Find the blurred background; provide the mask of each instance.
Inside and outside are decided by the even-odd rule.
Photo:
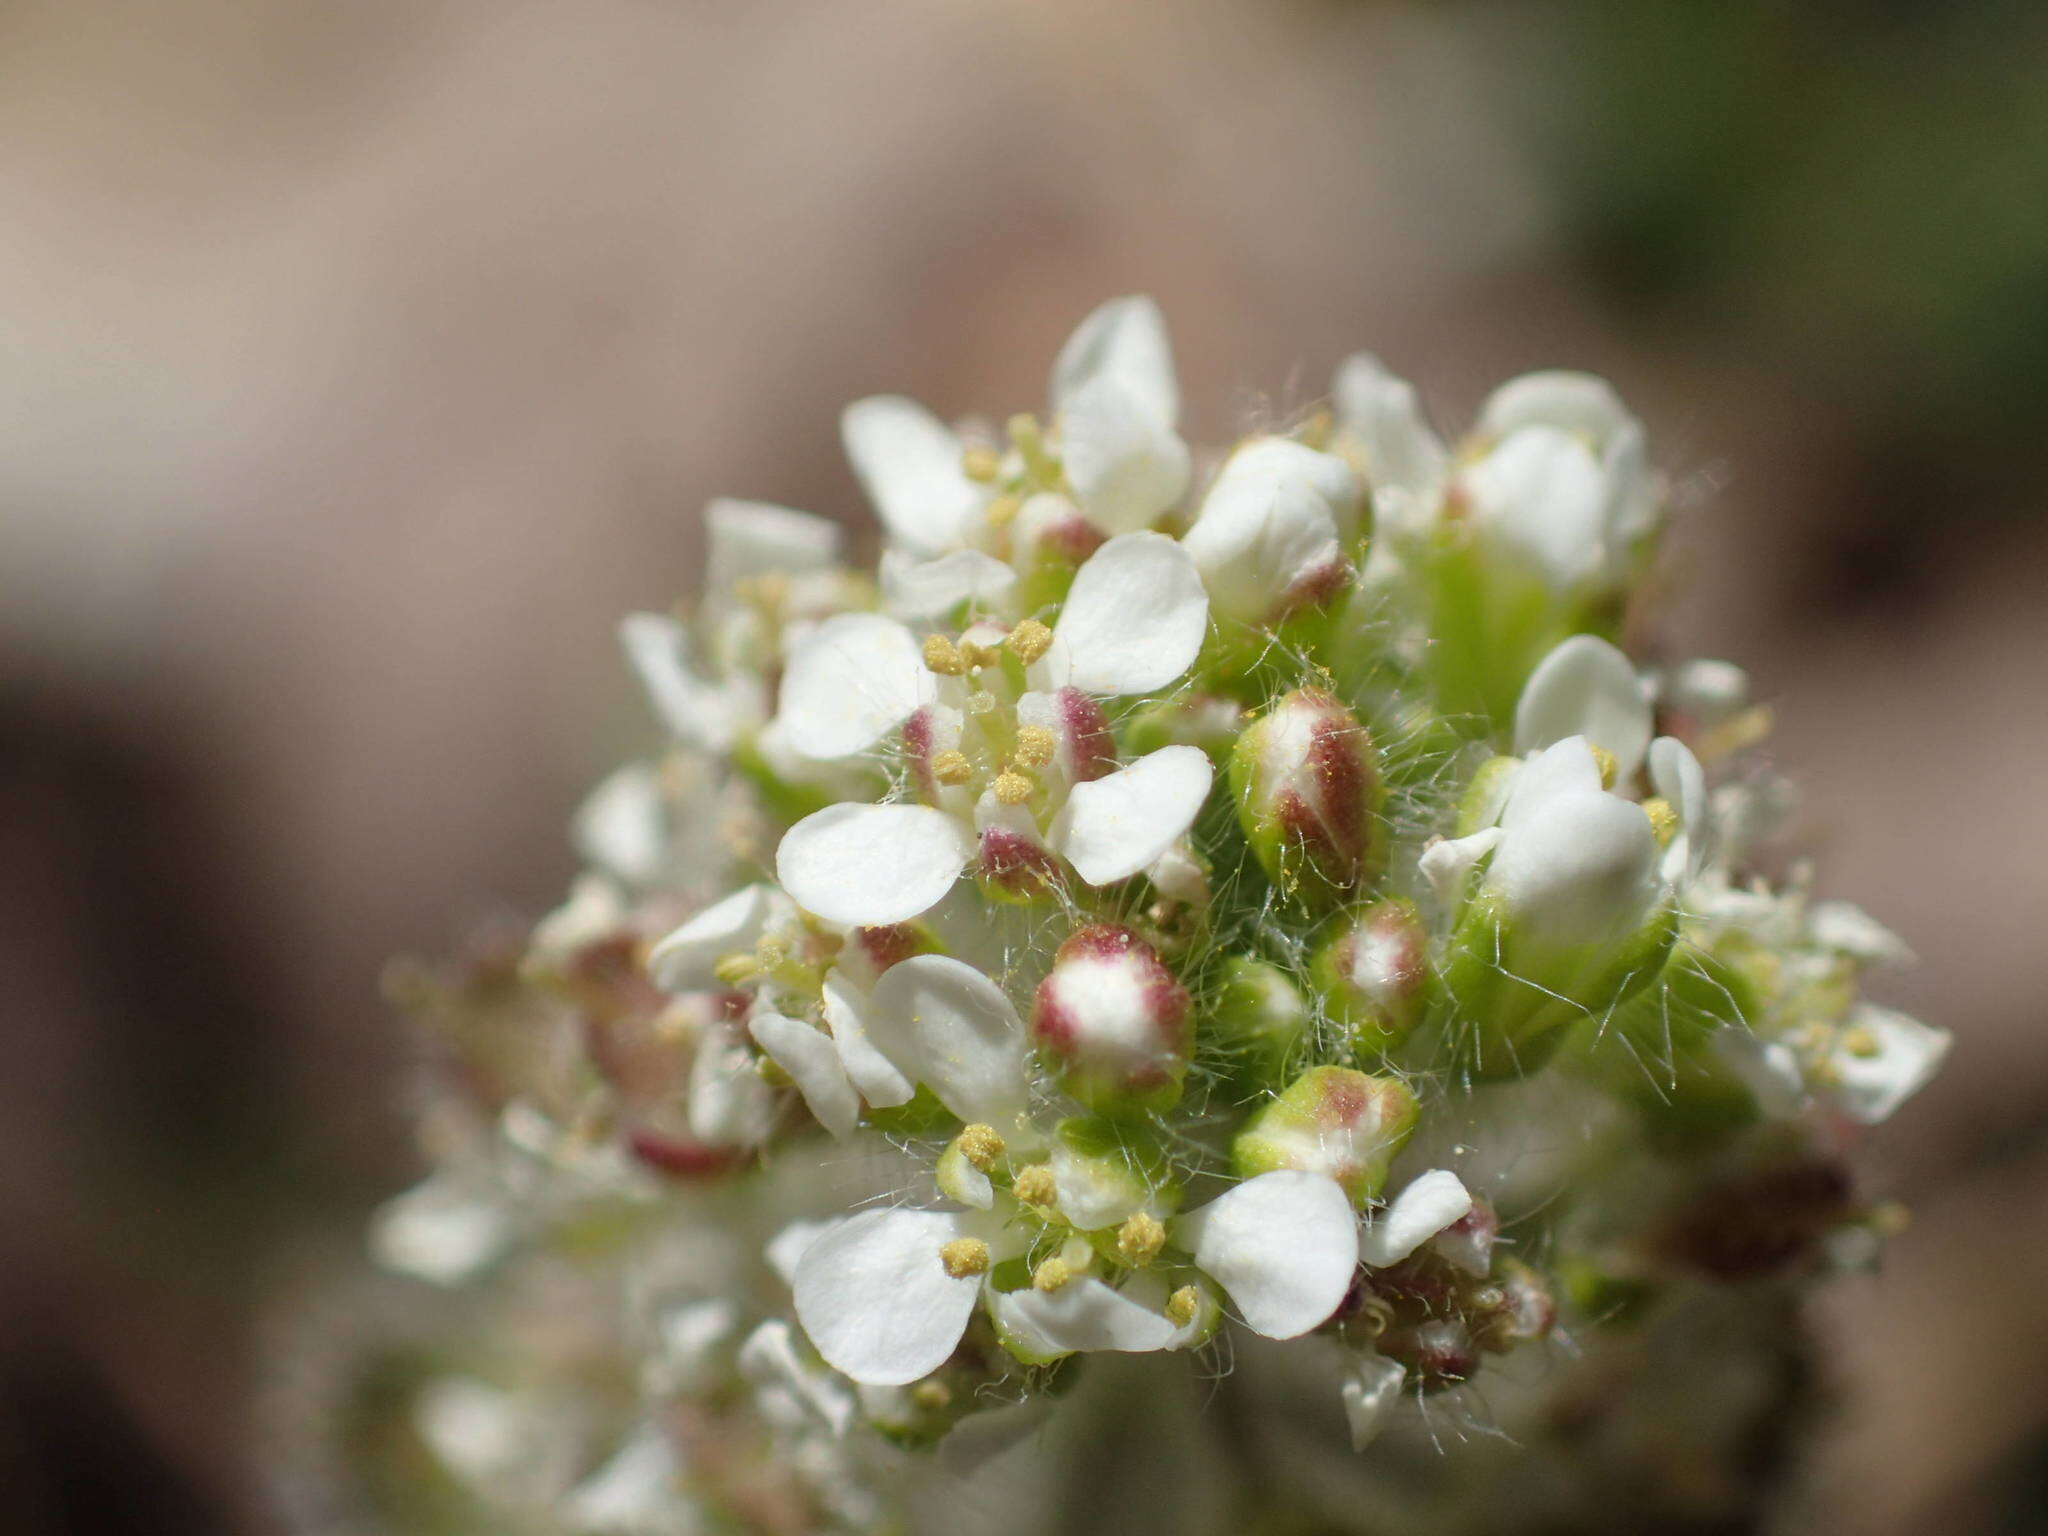
[[[415,1170],[395,1073],[404,1048],[376,993],[385,956],[443,948],[474,920],[548,908],[572,871],[564,820],[599,771],[653,735],[613,650],[613,619],[692,585],[700,504],[717,492],[774,500],[868,525],[835,433],[845,399],[901,389],[948,413],[1036,406],[1057,343],[1099,299],[1149,290],[1169,314],[1197,439],[1317,397],[1343,354],[1368,347],[1418,381],[1449,428],[1502,376],[1543,364],[1604,371],[1643,416],[1681,492],[1670,647],[1737,660],[1781,713],[1773,749],[1809,789],[1804,826],[1827,892],[1862,900],[1925,957],[1878,996],[1956,1030],[1950,1069],[1879,1138],[1873,1175],[1916,1209],[1883,1277],[1839,1284],[1824,1304],[1837,1409],[1807,1483],[1804,1528],[1859,1533],[2038,1530],[2048,1494],[2048,815],[2038,788],[2048,747],[2048,10],[2032,3],[1267,0],[1114,8],[1072,0],[818,0],[739,7],[668,0],[0,0],[0,1406],[0,1487],[32,1532],[270,1530],[251,1468],[264,1318],[316,1258],[348,1254],[363,1212]]]

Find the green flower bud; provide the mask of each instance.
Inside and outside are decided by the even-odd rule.
[[[1361,1209],[1381,1192],[1392,1160],[1413,1132],[1420,1115],[1415,1094],[1400,1080],[1331,1065],[1311,1069],[1259,1112],[1233,1142],[1233,1165],[1242,1179],[1285,1168],[1316,1172],[1334,1178]]]
[[[1362,1051],[1386,1052],[1406,1038],[1419,1020],[1431,974],[1426,933],[1413,902],[1389,898],[1348,917],[1314,958],[1313,971],[1331,1014],[1349,1026],[1354,1047]]]
[[[1386,795],[1379,756],[1368,732],[1348,709],[1327,693],[1303,688],[1284,696],[1240,735],[1230,763],[1229,778],[1247,841],[1270,879],[1285,893],[1312,906],[1327,906],[1360,890],[1378,875],[1386,851],[1380,813]]]
[[[1283,970],[1271,963],[1237,955],[1224,963],[1221,985],[1204,1021],[1211,1040],[1230,1053],[1240,1076],[1249,1081],[1276,1080],[1311,1025],[1309,1003]]]

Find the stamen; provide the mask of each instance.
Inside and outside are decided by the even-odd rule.
[[[1046,1260],[1037,1267],[1032,1278],[1033,1287],[1043,1293],[1055,1292],[1071,1282],[1074,1277],[1071,1266],[1062,1258],[1055,1257]]]
[[[1882,1054],[1882,1045],[1877,1035],[1866,1026],[1859,1025],[1845,1030],[1840,1037],[1841,1047],[1850,1055],[1860,1059],[1872,1059]]]
[[[966,713],[977,716],[985,715],[997,708],[998,701],[993,693],[985,689],[979,689],[969,695],[965,703]]]
[[[978,1122],[965,1125],[957,1139],[962,1154],[971,1165],[981,1172],[987,1172],[1005,1150],[1005,1144],[1000,1134],[987,1124]]]
[[[923,661],[928,670],[938,675],[957,676],[964,674],[966,666],[954,642],[946,636],[932,633],[925,641],[923,648]]]
[[[1613,753],[1600,745],[1593,744],[1590,749],[1599,769],[1601,782],[1603,789],[1613,789],[1618,777],[1618,761]]]
[[[1177,1327],[1186,1327],[1195,1317],[1199,1308],[1200,1295],[1196,1287],[1192,1284],[1179,1287],[1169,1297],[1164,1310],[1165,1317]]]
[[[1135,1267],[1141,1267],[1150,1263],[1164,1247],[1167,1232],[1163,1224],[1149,1213],[1141,1211],[1130,1216],[1119,1230],[1117,1240],[1118,1253],[1125,1263]]]
[[[987,445],[971,445],[962,452],[961,471],[968,479],[981,483],[993,482],[1000,471],[1000,455]]]
[[[953,1399],[952,1389],[943,1382],[935,1379],[925,1379],[911,1389],[912,1400],[918,1407],[931,1411],[941,1411],[949,1407]]]
[[[1027,665],[1036,662],[1046,653],[1052,643],[1053,631],[1037,619],[1024,619],[1012,629],[1006,639],[1006,644]]]
[[[720,957],[714,962],[713,973],[716,979],[727,986],[738,987],[755,978],[761,973],[762,966],[754,954],[743,952],[733,952]]]
[[[1022,768],[1039,769],[1050,764],[1054,758],[1057,746],[1056,737],[1050,728],[1038,725],[1028,725],[1018,728],[1014,761]]]
[[[972,765],[965,753],[957,749],[949,749],[936,755],[931,762],[931,771],[935,780],[944,785],[955,786],[967,783],[972,776]]]
[[[1033,1164],[1019,1171],[1013,1183],[1013,1194],[1021,1203],[1037,1206],[1049,1206],[1055,1203],[1057,1196],[1056,1180],[1049,1164]]]
[[[997,802],[1007,806],[1020,805],[1028,801],[1033,791],[1032,781],[1023,773],[1012,767],[1006,767],[995,779],[991,787]]]
[[[1021,510],[1022,500],[1015,496],[1001,496],[990,502],[984,514],[985,520],[992,529],[1001,529],[1013,521]]]
[[[1642,802],[1642,808],[1649,821],[1652,830],[1660,846],[1669,846],[1680,828],[1680,820],[1674,808],[1663,798],[1652,798]]]
[[[977,1238],[961,1237],[946,1243],[940,1250],[941,1260],[947,1274],[954,1279],[968,1278],[986,1273],[990,1266],[990,1254],[986,1243]]]

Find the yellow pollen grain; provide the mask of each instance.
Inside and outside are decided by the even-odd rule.
[[[1164,1310],[1166,1318],[1177,1327],[1184,1327],[1194,1320],[1199,1307],[1199,1293],[1194,1285],[1185,1285],[1174,1291],[1169,1297]]]
[[[983,515],[990,528],[1001,529],[1014,520],[1022,508],[1022,499],[1012,495],[999,496],[989,503]]]
[[[969,479],[981,483],[993,481],[999,473],[1001,461],[998,453],[986,445],[972,445],[963,450],[961,462],[962,473]]]
[[[1031,769],[1043,768],[1053,761],[1057,744],[1055,736],[1050,728],[1039,725],[1025,725],[1017,731],[1014,759],[1019,766]]]
[[[945,1383],[935,1379],[926,1379],[911,1389],[911,1397],[916,1406],[929,1411],[941,1411],[949,1407],[953,1399],[953,1392]]]
[[[931,634],[926,639],[923,646],[923,660],[927,669],[936,674],[951,676],[961,675],[965,670],[965,664],[958,649],[952,640],[943,635]]]
[[[963,1237],[947,1242],[940,1250],[941,1260],[947,1274],[954,1279],[968,1278],[986,1273],[990,1266],[990,1256],[987,1244],[977,1238]]]
[[[1012,629],[1006,639],[1006,645],[1027,665],[1038,661],[1049,650],[1054,632],[1046,625],[1037,619],[1024,619]]]
[[[1118,1253],[1125,1263],[1135,1267],[1141,1267],[1151,1262],[1163,1248],[1166,1238],[1165,1226],[1151,1214],[1142,1211],[1133,1214],[1120,1227],[1117,1238]]]
[[[931,761],[931,772],[936,781],[945,785],[954,786],[965,784],[972,776],[972,765],[965,753],[957,749],[950,749],[939,753]]]
[[[1652,831],[1660,846],[1668,846],[1676,835],[1680,825],[1679,817],[1669,802],[1661,798],[1652,798],[1642,802],[1642,808],[1649,821]]]
[[[969,1163],[980,1171],[986,1173],[1005,1150],[1004,1140],[994,1128],[984,1123],[972,1123],[963,1128],[957,1139],[962,1154]]]
[[[1057,1198],[1057,1186],[1051,1167],[1046,1164],[1036,1164],[1019,1170],[1013,1184],[1013,1193],[1019,1201],[1029,1205],[1051,1206]]]
[[[999,803],[1009,806],[1021,805],[1029,799],[1033,791],[1032,781],[1027,775],[1010,766],[997,775],[991,787],[994,795]]]
[[[1618,761],[1613,753],[1604,747],[1595,744],[1590,747],[1599,770],[1602,787],[1606,789],[1613,789],[1618,777]]]
[[[1032,1282],[1034,1288],[1043,1293],[1055,1292],[1071,1282],[1074,1277],[1072,1267],[1063,1259],[1056,1257],[1043,1261],[1034,1272]]]

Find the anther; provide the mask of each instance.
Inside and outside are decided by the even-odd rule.
[[[1011,630],[1004,643],[1027,665],[1040,659],[1050,647],[1053,637],[1053,631],[1038,619],[1024,619]]]
[[[984,513],[985,522],[992,528],[1001,529],[1014,520],[1022,508],[1022,500],[1015,496],[1001,496],[990,502]]]
[[[965,664],[954,642],[945,635],[932,634],[924,641],[923,658],[926,668],[935,674],[951,676],[961,675],[965,670]]]
[[[1032,1165],[1018,1171],[1013,1183],[1013,1194],[1023,1204],[1038,1206],[1049,1206],[1055,1203],[1057,1196],[1057,1184],[1050,1165],[1041,1163]]]
[[[1032,1282],[1034,1288],[1043,1293],[1056,1292],[1074,1279],[1072,1267],[1062,1258],[1054,1257],[1043,1261],[1033,1273]]]
[[[975,690],[965,701],[965,709],[968,714],[978,716],[988,714],[997,708],[998,701],[993,693],[984,688]]]
[[[1021,767],[1033,769],[1043,768],[1053,762],[1057,745],[1056,737],[1050,728],[1039,725],[1026,725],[1019,728],[1016,737],[1014,760]]]
[[[1593,744],[1590,749],[1598,767],[1603,789],[1612,789],[1617,781],[1619,768],[1618,761],[1613,753],[1601,745]]]
[[[964,664],[970,671],[994,665],[998,659],[998,653],[994,647],[970,640],[962,640],[959,644],[959,654]]]
[[[961,462],[962,473],[969,479],[981,483],[992,482],[1000,471],[1000,456],[991,448],[985,445],[971,445],[963,451]]]
[[[962,1154],[971,1165],[985,1174],[1005,1150],[1005,1144],[1000,1134],[987,1124],[978,1122],[965,1125],[957,1139]]]
[[[720,957],[714,962],[713,973],[716,979],[727,986],[739,986],[757,977],[762,969],[760,963],[753,954],[742,952],[733,952]]]
[[[1119,1229],[1117,1239],[1118,1253],[1125,1263],[1135,1267],[1141,1267],[1151,1262],[1163,1248],[1166,1238],[1166,1229],[1160,1221],[1149,1213],[1140,1211],[1128,1218]]]
[[[1184,1327],[1194,1320],[1199,1308],[1200,1295],[1196,1287],[1191,1284],[1180,1287],[1169,1296],[1164,1311],[1166,1318],[1177,1327]]]
[[[997,802],[1007,806],[1018,806],[1028,801],[1034,789],[1030,778],[1013,767],[1007,767],[994,778],[991,788]]]
[[[1877,1035],[1866,1026],[1858,1025],[1843,1031],[1840,1038],[1841,1048],[1853,1057],[1866,1060],[1879,1056],[1882,1052],[1882,1045]]]
[[[917,1406],[929,1411],[942,1411],[951,1405],[953,1398],[952,1390],[943,1382],[935,1379],[925,1379],[911,1389],[911,1398]]]
[[[1652,831],[1660,846],[1668,846],[1678,832],[1680,825],[1679,817],[1669,802],[1661,798],[1652,798],[1642,802],[1642,808],[1649,821]]]
[[[987,1244],[977,1238],[963,1237],[947,1242],[940,1250],[941,1260],[947,1274],[955,1280],[985,1274],[990,1266],[990,1256]]]
[[[951,786],[965,784],[972,776],[972,765],[965,753],[957,749],[950,749],[939,753],[931,760],[930,768],[933,778],[941,784]]]

